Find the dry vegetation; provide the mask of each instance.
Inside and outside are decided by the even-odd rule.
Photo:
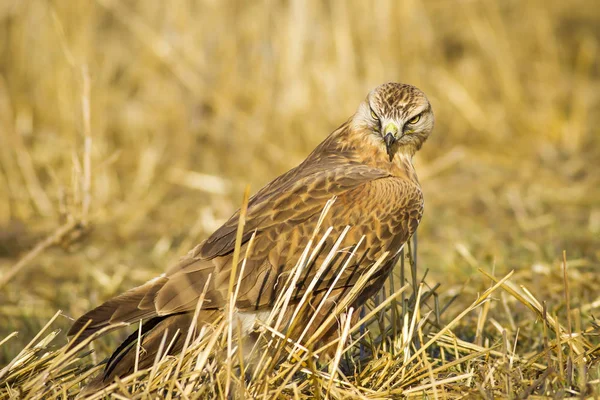
[[[344,341],[337,344],[336,358],[325,368],[314,361],[319,349],[294,347],[276,337],[270,343],[291,361],[276,365],[265,361],[254,375],[241,380],[233,358],[235,326],[226,318],[189,345],[182,357],[160,359],[151,371],[143,371],[108,388],[115,398],[155,398],[169,391],[172,398],[243,397],[319,398],[453,397],[600,396],[599,328],[593,317],[600,310],[600,117],[599,8],[591,1],[397,1],[269,2],[219,1],[3,0],[0,11],[0,398],[66,398],[77,394],[121,336],[117,333],[75,352],[66,352],[65,332],[73,318],[120,291],[151,278],[215,229],[240,203],[246,184],[255,189],[300,161],[324,136],[349,116],[369,89],[389,79],[415,84],[428,94],[436,113],[437,127],[416,161],[426,198],[426,216],[419,231],[416,269],[400,266],[385,291],[362,311],[368,321],[353,327],[344,323],[347,309],[339,309]],[[261,326],[266,341],[274,329]]]

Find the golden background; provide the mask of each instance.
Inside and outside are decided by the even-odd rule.
[[[409,82],[427,93],[436,114],[436,129],[415,160],[426,198],[425,216],[419,231],[419,270],[429,269],[428,282],[443,282],[440,291],[449,297],[461,291],[466,304],[488,285],[476,268],[503,273],[515,268],[519,280],[550,301],[561,296],[560,261],[566,249],[577,305],[597,299],[600,250],[600,78],[599,69],[600,9],[591,1],[348,1],[110,1],[1,1],[0,7],[0,339],[17,330],[20,336],[0,348],[0,364],[16,354],[58,309],[73,318],[124,289],[155,276],[218,227],[241,202],[243,190],[248,183],[253,191],[301,161],[327,134],[346,120],[372,88],[386,81]],[[56,247],[49,242],[26,263],[16,264],[42,241],[73,221],[87,223],[85,229],[71,228]],[[66,330],[72,321],[61,316],[52,327]],[[516,307],[515,318],[532,319]]]

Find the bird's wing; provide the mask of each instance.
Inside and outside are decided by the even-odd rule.
[[[242,247],[243,256],[249,239],[254,232],[256,238],[250,252],[242,281],[241,294],[247,292],[249,287],[258,283],[263,286],[253,301],[265,305],[265,293],[272,291],[277,269],[289,270],[315,229],[316,223],[328,200],[336,196],[341,196],[369,182],[388,177],[388,172],[361,164],[343,164],[327,169],[314,169],[313,173],[302,175],[293,170],[288,173],[295,179],[279,179],[277,191],[268,186],[257,194],[249,204],[245,225]],[[221,308],[227,300],[227,293],[239,215],[237,212],[233,217],[193,251],[167,272],[165,285],[158,290],[155,300],[156,310],[162,315],[193,309],[210,274],[211,279],[206,296],[206,308]],[[340,220],[331,223],[342,227],[351,222]],[[331,222],[324,222],[325,230]]]
[[[311,165],[309,171],[302,171],[302,165],[290,171],[268,185],[250,199],[245,222],[245,232],[242,243],[246,242],[255,231],[259,234],[277,225],[300,223],[313,213],[322,211],[327,201],[332,198],[372,180],[389,176],[388,172],[361,164],[343,164],[327,169],[321,169],[316,165]],[[210,236],[201,246],[199,255],[206,260],[232,252],[234,248],[239,217],[239,209],[233,216]]]
[[[322,223],[321,234],[328,226],[333,228],[322,249],[303,269],[295,288],[294,299],[302,296],[308,291],[314,294],[324,290],[352,287],[363,273],[385,252],[389,252],[391,260],[415,231],[422,216],[423,200],[420,188],[411,181],[394,177],[383,177],[365,181],[340,193]],[[247,261],[248,265],[258,265],[245,273],[240,285],[237,306],[242,309],[257,309],[270,306],[275,298],[281,293],[283,284],[303,252],[320,216],[320,211],[300,222],[285,223],[265,229],[262,235],[256,237],[250,256]],[[335,253],[330,253],[339,238],[340,243]],[[376,273],[371,279],[377,279],[387,267]],[[325,258],[332,255],[328,265],[324,264]],[[344,237],[339,235],[348,227]]]
[[[157,316],[193,310],[209,276],[211,276],[204,308],[221,308],[226,300],[226,286],[223,282],[228,282],[239,212],[235,215],[204,242],[191,252],[162,276],[113,298],[79,318],[69,332],[69,336],[78,333],[91,320],[77,342],[102,328],[122,323],[131,323]],[[301,225],[315,215],[319,214],[329,199],[370,181],[388,176],[387,172],[360,164],[339,162],[339,158],[325,158],[308,163],[304,163],[273,181],[254,196],[249,203],[244,239],[245,243],[255,230],[258,236],[267,234],[273,245],[277,245],[278,237],[274,236],[277,232],[290,233],[295,225]],[[248,268],[249,274],[257,274],[261,269],[264,253],[253,255],[253,261]]]

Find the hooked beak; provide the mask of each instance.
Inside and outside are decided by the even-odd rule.
[[[394,154],[393,148],[398,139],[397,134],[398,136],[399,128],[394,122],[390,122],[385,126],[383,136],[386,147],[387,153],[391,162]]]

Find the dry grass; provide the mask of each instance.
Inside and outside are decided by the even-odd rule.
[[[600,267],[600,139],[599,8],[591,1],[485,1],[367,2],[115,1],[7,0],[0,4],[0,362],[0,397],[25,391],[31,396],[74,394],[119,338],[97,341],[94,353],[65,354],[65,331],[71,320],[108,297],[156,275],[219,225],[239,205],[246,183],[255,189],[297,163],[329,132],[349,116],[370,88],[390,79],[414,84],[428,93],[437,116],[436,130],[415,161],[426,197],[426,214],[419,231],[418,274],[398,272],[385,293],[396,293],[407,281],[410,287],[386,303],[360,345],[344,351],[363,329],[344,325],[347,340],[334,360],[344,366],[364,353],[374,353],[353,373],[318,368],[308,354],[294,349],[296,361],[266,368],[261,379],[239,380],[232,368],[228,320],[224,319],[213,332],[191,343],[183,358],[159,360],[157,367],[113,386],[122,397],[156,395],[165,384],[179,397],[225,396],[227,374],[233,375],[232,393],[288,397],[390,397],[398,394],[444,398],[467,394],[484,397],[540,395],[559,397],[600,395],[597,349]],[[495,276],[512,276],[500,286],[479,269]],[[568,251],[567,274],[563,273],[563,250]]]

